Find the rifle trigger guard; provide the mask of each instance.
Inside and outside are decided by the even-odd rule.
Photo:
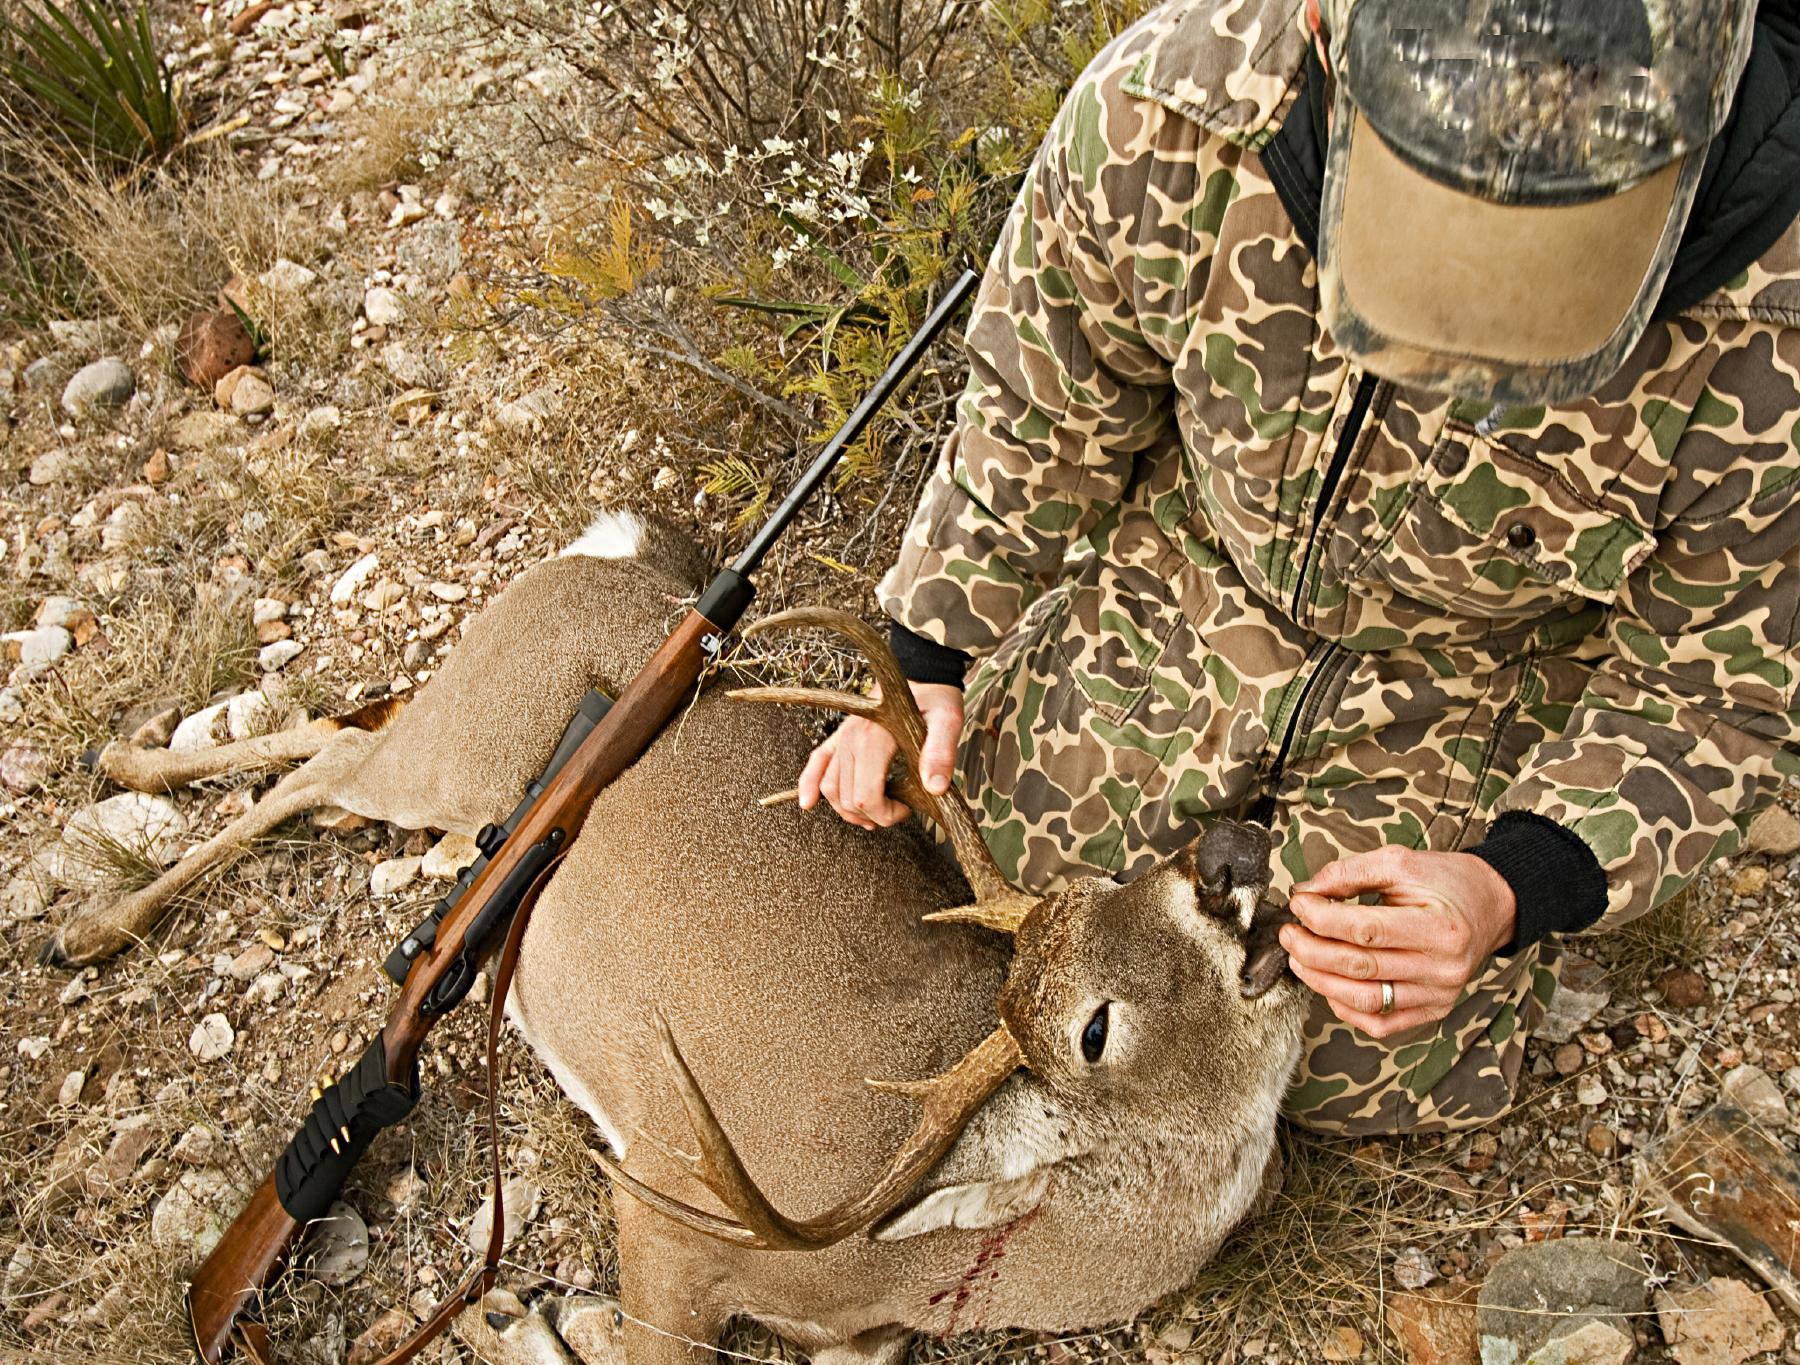
[[[466,930],[460,953],[419,1007],[427,1017],[444,1013],[462,1000],[474,983],[487,944],[494,936],[503,934],[533,883],[560,852],[566,837],[566,832],[557,827],[523,855]]]

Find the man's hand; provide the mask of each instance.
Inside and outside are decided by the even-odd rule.
[[[812,752],[798,782],[800,807],[810,811],[822,795],[844,820],[865,829],[894,826],[908,818],[908,807],[886,795],[887,774],[898,746],[888,732],[874,721],[852,716]],[[921,777],[927,790],[937,795],[949,789],[963,720],[963,693],[953,685],[912,683],[910,688],[927,724],[927,735],[921,756]]]
[[[1445,1018],[1465,985],[1513,934],[1517,908],[1509,885],[1488,863],[1472,855],[1387,847],[1332,863],[1295,889],[1288,904],[1300,923],[1283,927],[1279,935],[1296,975],[1328,1000],[1336,1017],[1372,1037],[1383,1038]],[[1393,1011],[1382,1016],[1382,982],[1392,983]],[[1383,905],[1365,906],[1347,902],[1370,892],[1381,896]]]

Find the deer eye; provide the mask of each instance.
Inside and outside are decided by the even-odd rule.
[[[1084,1059],[1091,1065],[1099,1061],[1104,1051],[1108,1036],[1109,1004],[1104,1002],[1090,1019],[1081,1034],[1080,1045]]]

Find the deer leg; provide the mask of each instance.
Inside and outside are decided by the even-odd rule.
[[[81,965],[117,953],[149,932],[163,916],[172,901],[207,873],[224,863],[246,844],[299,814],[333,803],[335,784],[329,780],[342,770],[334,752],[326,751],[285,777],[251,809],[194,849],[142,889],[109,899],[94,899],[81,906],[50,940],[40,955],[45,965]]]
[[[661,1216],[641,1209],[628,1200],[615,1200],[620,1262],[620,1304],[626,1365],[715,1365],[716,1347],[728,1316],[713,1297],[714,1275],[707,1272],[718,1260],[695,1255],[660,1227],[649,1224]]]
[[[159,793],[172,791],[207,778],[274,767],[315,758],[336,736],[347,731],[377,732],[385,727],[399,711],[399,701],[384,699],[345,715],[320,719],[286,730],[199,750],[183,751],[143,748],[120,742],[109,744],[100,753],[95,764],[98,773],[119,785],[144,792]]]
[[[811,1356],[811,1365],[904,1365],[910,1346],[913,1331],[902,1326],[868,1330],[842,1344],[821,1349]]]

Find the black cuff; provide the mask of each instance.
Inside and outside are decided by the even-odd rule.
[[[909,681],[924,684],[938,684],[962,687],[972,656],[966,652],[940,644],[913,631],[896,621],[890,620],[888,624],[889,643],[902,671]]]
[[[1565,934],[1585,929],[1599,920],[1606,909],[1608,893],[1607,880],[1592,849],[1574,832],[1552,820],[1530,812],[1513,811],[1503,814],[1491,827],[1483,843],[1466,850],[1491,865],[1511,887],[1517,903],[1514,938],[1496,952],[1501,956],[1516,954],[1552,933]]]

